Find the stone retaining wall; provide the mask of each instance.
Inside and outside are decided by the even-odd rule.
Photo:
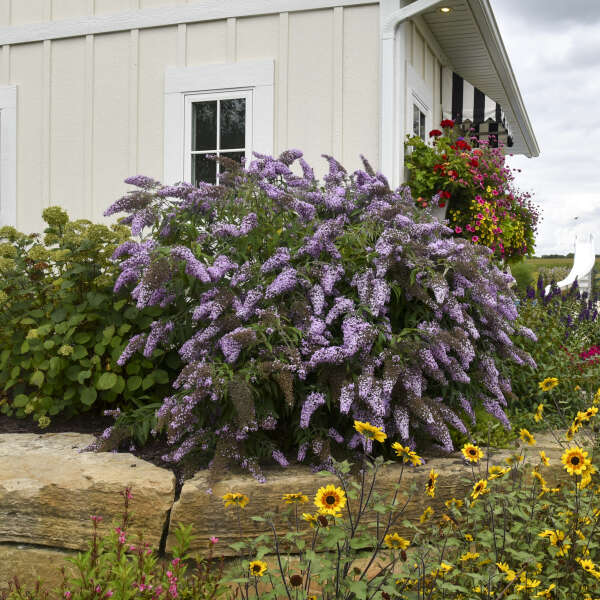
[[[38,575],[52,586],[59,582],[58,569],[67,557],[87,548],[92,529],[90,515],[95,514],[104,517],[99,529],[104,532],[121,516],[123,507],[122,493],[127,485],[133,493],[130,540],[142,533],[145,541],[169,553],[174,544],[174,528],[179,523],[191,524],[197,539],[194,552],[206,552],[209,536],[219,536],[218,549],[225,554],[229,553],[227,545],[243,537],[265,531],[245,515],[261,515],[268,511],[278,514],[283,510],[282,494],[301,491],[311,497],[320,486],[335,482],[335,477],[313,474],[308,467],[293,467],[266,472],[267,482],[262,485],[246,474],[230,474],[210,490],[206,472],[200,472],[184,484],[179,499],[175,500],[175,479],[172,473],[128,454],[80,452],[94,439],[88,435],[67,433],[63,434],[0,434],[0,590],[16,573],[23,583],[33,583]],[[406,519],[417,518],[428,504],[439,510],[447,498],[463,496],[470,484],[466,479],[471,473],[458,453],[449,457],[428,459],[426,467],[404,469],[402,490],[408,490],[413,482],[417,484],[417,492],[407,505]],[[524,449],[533,462],[538,462],[538,450],[545,450],[552,463],[550,479],[561,477],[560,458],[562,451],[551,435],[537,436],[538,445]],[[224,508],[221,496],[228,491],[244,492],[251,499],[239,523],[230,509]],[[398,478],[400,466],[386,467],[379,480],[379,491],[392,490]],[[436,497],[433,501],[423,494],[425,481],[432,466],[439,472]],[[494,452],[491,462],[499,465],[511,451]],[[277,528],[283,533],[292,526],[280,516],[276,516]]]

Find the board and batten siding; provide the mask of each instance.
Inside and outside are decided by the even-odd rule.
[[[164,110],[164,77],[167,67],[184,67],[272,58],[275,65],[274,98],[274,149],[300,148],[321,175],[327,167],[320,154],[332,154],[351,170],[360,166],[360,153],[378,165],[379,65],[379,5],[367,2],[359,5],[179,24],[1,46],[0,61],[0,85],[17,85],[17,228],[25,232],[43,230],[41,214],[44,207],[57,204],[67,209],[71,217],[101,220],[103,211],[129,188],[122,182],[126,176],[141,173],[163,180]],[[89,16],[185,2],[155,0],[0,0],[0,27]]]

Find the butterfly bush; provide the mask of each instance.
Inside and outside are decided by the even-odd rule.
[[[179,461],[190,452],[205,451],[239,464],[261,478],[259,462],[267,457],[285,465],[291,460],[307,460],[320,467],[363,443],[351,424],[356,418],[382,428],[389,437],[414,447],[417,442],[429,440],[448,452],[453,449],[449,427],[466,433],[465,419],[474,420],[474,407],[480,405],[510,427],[504,412],[511,383],[499,371],[500,361],[534,364],[529,355],[513,343],[514,336],[531,334],[514,328],[517,311],[509,284],[514,280],[491,260],[491,250],[452,236],[451,229],[415,207],[407,186],[392,191],[383,175],[375,172],[363,158],[365,168],[351,174],[328,155],[329,170],[321,184],[298,150],[290,150],[276,158],[259,154],[245,169],[233,169],[218,186],[209,184],[165,186],[142,176],[127,180],[138,187],[116,202],[105,214],[125,213],[124,223],[143,225],[141,241],[124,243],[114,254],[121,267],[115,289],[128,288],[138,307],[161,306],[163,315],[140,336],[133,337],[122,354],[121,365],[137,352],[148,354],[155,347],[176,348],[185,364],[158,412],[158,428],[165,432],[172,449],[164,459]]]

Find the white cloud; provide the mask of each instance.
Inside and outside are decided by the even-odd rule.
[[[523,170],[517,176],[517,183],[522,190],[533,191],[544,216],[538,231],[536,254],[571,252],[575,233],[596,232],[596,245],[600,249],[600,173],[597,156],[597,142],[600,138],[600,76],[597,65],[600,54],[600,3],[587,0],[492,0],[495,15],[540,146],[540,157],[533,159],[517,156],[509,158],[509,165]]]

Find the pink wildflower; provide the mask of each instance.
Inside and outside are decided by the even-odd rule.
[[[218,543],[219,539],[218,537],[212,536],[211,536],[209,540],[211,544],[215,544]]]

